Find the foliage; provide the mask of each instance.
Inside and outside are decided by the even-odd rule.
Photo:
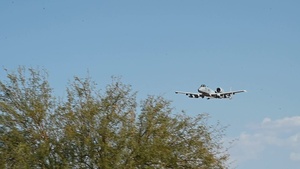
[[[75,77],[66,90],[68,97],[64,100],[60,100],[54,97],[48,81],[48,76],[46,72],[32,69],[26,69],[22,67],[15,73],[7,72],[7,81],[0,81],[0,168],[97,168],[105,169],[122,168],[126,169],[135,168],[151,169],[158,168],[183,168],[216,169],[227,168],[228,154],[224,149],[221,141],[225,128],[218,125],[213,126],[206,123],[208,117],[205,113],[194,117],[188,117],[184,112],[175,115],[171,106],[171,102],[159,96],[149,96],[138,105],[136,100],[136,92],[132,91],[131,86],[123,84],[118,78],[113,78],[111,83],[102,94],[97,88],[97,85],[89,78],[81,78]]]

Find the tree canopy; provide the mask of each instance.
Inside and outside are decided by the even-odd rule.
[[[195,168],[200,169],[220,169],[227,168],[229,154],[221,141],[224,135],[225,126],[207,124],[208,114],[200,114],[194,117],[187,116],[184,112],[175,113],[170,101],[160,96],[150,96],[139,102],[136,98],[137,92],[133,91],[131,86],[125,84],[118,78],[112,78],[112,82],[103,90],[98,89],[96,84],[90,77],[84,78],[74,77],[73,81],[69,83],[66,90],[67,98],[60,98],[54,95],[49,83],[47,71],[21,67],[15,72],[6,71],[6,78],[0,80],[0,168],[65,168],[134,169],[138,168],[145,169],[177,169]]]

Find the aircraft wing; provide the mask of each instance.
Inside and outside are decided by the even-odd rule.
[[[226,92],[222,92],[222,94],[234,94],[238,93],[247,92],[246,90],[237,90],[239,91],[234,91]]]
[[[228,96],[233,95],[237,93],[247,92],[245,91],[247,90],[240,90],[236,91],[232,91],[226,92],[216,93],[212,95],[226,96],[227,95]]]
[[[179,91],[177,91],[174,93],[179,94],[184,94],[191,98],[197,98],[202,97],[202,98],[205,96],[200,93],[185,92]]]

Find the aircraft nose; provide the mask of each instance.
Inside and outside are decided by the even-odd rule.
[[[199,94],[201,91],[201,86],[198,90]]]

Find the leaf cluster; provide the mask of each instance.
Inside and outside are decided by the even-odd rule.
[[[102,94],[97,88],[97,84],[89,78],[75,78],[67,87],[67,98],[58,100],[54,95],[48,81],[48,76],[46,72],[32,69],[26,69],[22,67],[15,73],[7,72],[7,81],[0,81],[0,168],[93,168],[106,169],[121,168],[128,169],[133,168],[151,169],[160,168],[180,168],[216,169],[227,168],[226,163],[229,156],[221,141],[225,127],[208,125],[207,121],[208,117],[205,113],[194,117],[189,117],[184,112],[175,115],[171,106],[171,102],[159,96],[149,96],[138,105],[136,97],[137,92],[132,91],[131,85],[124,85],[119,78],[112,78],[112,83],[108,85]]]

